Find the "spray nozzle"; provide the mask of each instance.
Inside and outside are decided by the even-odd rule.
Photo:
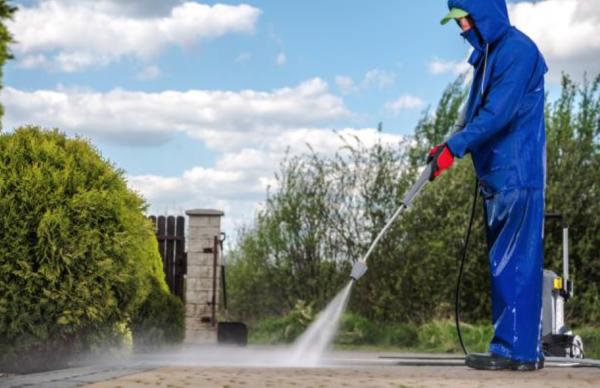
[[[365,262],[363,261],[358,261],[354,263],[350,277],[355,281],[356,281],[364,275],[367,271],[367,266]]]

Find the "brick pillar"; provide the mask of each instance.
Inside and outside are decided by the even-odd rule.
[[[185,211],[189,218],[187,257],[187,271],[185,283],[186,319],[185,317],[186,329],[185,342],[195,344],[213,344],[217,342],[216,322],[212,321],[212,317],[214,254],[214,238],[221,233],[221,218],[225,212],[209,209],[197,209]],[[216,282],[216,294],[215,299],[218,304],[219,298],[219,285],[220,273],[217,265]],[[214,306],[217,312],[218,305]]]

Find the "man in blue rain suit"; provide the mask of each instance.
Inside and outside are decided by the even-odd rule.
[[[463,31],[462,36],[475,48],[468,61],[474,68],[474,77],[464,117],[464,127],[449,138],[446,143],[433,147],[429,160],[434,162],[433,179],[452,164],[454,157],[463,158],[467,153],[471,155],[479,182],[480,192],[484,200],[492,297],[492,316],[495,332],[487,354],[469,354],[466,358],[466,365],[479,369],[537,370],[543,367],[543,355],[541,347],[541,329],[545,168],[544,76],[547,70],[544,59],[533,41],[510,24],[505,0],[448,0],[449,13],[442,21],[442,25],[454,19]]]

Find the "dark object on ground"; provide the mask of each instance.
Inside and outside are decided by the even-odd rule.
[[[245,324],[240,322],[219,322],[217,328],[217,333],[218,343],[223,344],[243,346],[247,345],[248,332],[247,328]]]
[[[544,361],[540,360],[536,362],[519,362],[487,353],[470,353],[465,358],[466,365],[472,368],[482,370],[503,370],[526,371],[532,371],[544,368]]]

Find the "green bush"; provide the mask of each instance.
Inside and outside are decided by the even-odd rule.
[[[334,343],[341,345],[372,345],[385,347],[408,348],[415,346],[417,343],[417,325],[406,323],[391,324],[393,323],[378,323],[357,314],[348,313],[343,316],[338,334]]]
[[[290,343],[302,334],[315,318],[315,314],[312,305],[307,305],[302,301],[297,301],[295,307],[282,317],[272,317],[261,321],[250,330],[250,342],[264,344]]]
[[[342,318],[340,326],[340,329],[336,338],[336,343],[348,345],[373,344],[378,342],[380,335],[378,327],[371,321],[361,316],[354,314],[345,314]]]
[[[131,328],[133,336],[133,343],[135,350],[143,350],[152,349],[164,345],[179,343],[183,340],[185,333],[185,325],[184,320],[185,312],[185,308],[181,300],[167,291],[153,278],[151,293],[136,311],[135,315],[131,321]]]
[[[386,349],[398,349],[429,352],[460,353],[461,351],[454,322],[449,320],[433,321],[420,325],[409,323],[377,323],[357,314],[347,313],[342,316],[339,331],[333,343],[344,348],[371,347]],[[250,342],[257,344],[279,344],[292,342],[304,332],[310,321],[298,325],[298,319],[292,313],[281,317],[265,319],[250,329]],[[473,325],[462,323],[461,327],[465,344],[469,351],[482,352],[486,351],[493,334],[493,329],[491,325]],[[584,343],[587,348],[597,348],[593,338],[600,340],[596,330],[588,329],[585,333]]]
[[[574,329],[574,333],[581,337],[584,345],[584,350],[586,358],[600,359],[600,328],[588,327],[583,327],[579,329]]]
[[[290,339],[286,338],[286,329],[289,324],[285,318],[279,317],[273,317],[271,318],[267,318],[259,322],[253,327],[252,326],[249,332],[249,342],[255,344],[261,344],[265,345],[285,343],[291,342]]]
[[[416,325],[405,323],[401,323],[397,324],[390,324],[383,326],[382,343],[392,347],[407,348],[411,348],[417,346],[418,342],[418,328]]]
[[[61,351],[97,349],[101,344],[119,342],[123,326],[149,294],[152,278],[166,291],[161,262],[152,226],[142,213],[146,205],[140,196],[128,189],[122,171],[115,169],[84,139],[70,139],[56,130],[46,131],[36,127],[24,127],[0,135],[0,364],[5,370],[11,369],[10,359],[24,360],[26,354],[46,355],[54,360]],[[22,361],[12,367],[27,368]]]
[[[356,314],[348,313],[343,315],[338,333],[333,345],[346,349],[378,349],[441,353],[452,353],[463,354],[457,336],[454,321],[450,320],[443,320],[433,321],[420,325],[409,323],[377,323]],[[290,314],[281,317],[271,318],[261,321],[254,327],[250,327],[250,342],[257,344],[279,344],[293,342],[298,336],[302,334],[309,321],[298,324],[297,314],[294,319]],[[461,323],[461,329],[465,345],[469,352],[486,352],[493,335],[493,326],[488,324],[475,324]],[[574,329],[574,333],[582,337],[586,358],[600,359],[600,328],[592,327],[582,327]],[[295,330],[290,330],[290,325]]]
[[[418,332],[418,349],[425,351],[455,353],[462,352],[456,331],[455,325],[453,321],[432,321],[419,327]],[[493,335],[493,329],[491,325],[473,325],[461,323],[461,331],[465,345],[470,352],[485,352]]]

